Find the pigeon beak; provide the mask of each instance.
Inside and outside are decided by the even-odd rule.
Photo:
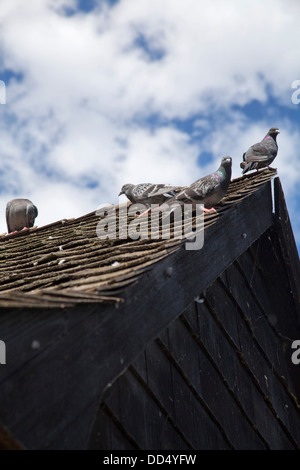
[[[120,196],[124,193],[121,191],[119,191],[121,192],[117,195]]]

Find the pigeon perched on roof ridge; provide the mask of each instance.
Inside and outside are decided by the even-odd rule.
[[[277,155],[278,149],[276,138],[279,133],[280,133],[278,127],[271,127],[268,132],[261,142],[255,144],[250,147],[243,155],[243,160],[240,164],[240,167],[243,169],[242,174],[243,174],[254,169],[258,170],[265,167],[269,166],[273,161]]]
[[[119,196],[123,194],[133,203],[141,203],[148,207],[152,204],[161,204],[170,198],[174,197],[178,192],[182,191],[184,187],[180,186],[173,186],[162,184],[144,183],[135,185],[131,184],[126,184],[122,186]]]
[[[6,208],[6,219],[8,234],[28,228],[33,227],[35,219],[38,215],[38,211],[36,206],[28,199],[13,199],[7,203]]]
[[[219,168],[214,172],[197,180],[164,203],[165,209],[174,207],[178,204],[182,205],[185,204],[192,204],[194,209],[196,204],[204,204],[204,212],[215,211],[214,206],[218,204],[222,200],[226,193],[231,180],[232,164],[232,158],[228,156],[222,158]],[[161,209],[157,208],[153,211]]]

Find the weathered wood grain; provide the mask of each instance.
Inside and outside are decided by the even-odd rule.
[[[217,223],[208,228],[203,249],[196,252],[187,251],[183,248],[156,264],[133,285],[126,288],[123,307],[89,304],[63,309],[44,309],[39,313],[37,308],[34,313],[29,309],[8,309],[2,321],[2,339],[11,338],[8,344],[8,363],[1,379],[0,399],[1,403],[0,419],[14,435],[30,448],[84,448],[87,444],[89,431],[104,388],[130,365],[143,349],[155,339],[186,307],[193,299],[261,235],[272,224],[270,183],[266,183],[252,194],[223,213]],[[256,215],[256,206],[261,199],[265,200],[260,219]],[[30,346],[34,339],[41,342],[40,349],[32,351]],[[55,317],[61,333],[53,333],[53,327]],[[231,229],[231,237],[223,236],[229,225]],[[17,323],[26,328],[18,334]],[[45,339],[45,343],[39,339],[39,330]],[[80,433],[75,425],[80,422]],[[43,321],[38,321],[42,313]],[[242,236],[247,231],[247,238]]]
[[[281,294],[270,300],[272,289],[262,274],[265,263],[274,271],[276,264],[269,237],[278,245],[283,294],[292,312],[289,329],[296,321],[295,296],[289,296],[288,289],[297,272],[297,266],[285,267],[291,254],[288,237],[281,235],[288,246],[282,249],[273,216],[270,177],[266,174],[266,183],[259,182],[251,175],[247,180],[252,187],[250,194],[242,177],[235,185],[235,191],[229,193],[217,215],[207,217],[204,247],[197,251],[186,251],[183,245],[175,250],[149,242],[147,247],[151,256],[147,258],[146,242],[131,242],[132,253],[127,257],[125,245],[117,243],[114,247],[127,263],[128,273],[123,268],[117,282],[112,269],[111,282],[101,283],[101,266],[96,266],[97,250],[90,256],[86,243],[90,242],[85,217],[81,229],[76,221],[66,222],[70,238],[77,230],[81,241],[67,241],[66,246],[71,250],[75,249],[75,257],[69,273],[73,278],[56,278],[61,287],[67,288],[65,298],[72,297],[72,282],[78,278],[77,289],[83,289],[85,303],[64,308],[4,308],[0,313],[0,335],[7,345],[7,365],[0,368],[0,421],[12,436],[27,448],[58,449],[102,448],[106,445],[112,448],[229,448],[298,448],[299,438],[296,396],[292,396],[287,377],[280,381],[281,374],[287,374],[286,359],[280,348],[285,344],[272,323],[273,308]],[[110,304],[97,303],[95,289],[96,284],[110,295],[123,284],[127,288],[122,291],[122,302]],[[109,243],[101,248],[106,250],[102,266],[118,260],[118,253],[113,258]],[[88,258],[87,279],[81,279],[76,263]],[[205,304],[195,305],[193,300],[205,293]],[[256,251],[255,243],[259,238],[263,251]],[[83,247],[83,257],[76,255],[77,247]],[[144,265],[138,272],[139,257],[143,257]],[[37,269],[45,269],[44,263],[40,262]],[[92,294],[89,303],[87,286]],[[64,298],[63,290],[57,300]],[[50,292],[44,298],[50,301]],[[199,436],[202,428],[205,435]],[[91,278],[95,274],[95,284]],[[74,293],[75,300],[80,296]]]

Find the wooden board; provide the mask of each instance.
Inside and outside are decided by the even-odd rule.
[[[7,342],[7,365],[0,372],[0,398],[1,404],[0,419],[11,433],[29,448],[54,448],[75,449],[86,448],[99,404],[107,389],[121,377],[125,385],[141,396],[140,410],[151,416],[158,404],[152,397],[150,402],[141,381],[131,371],[124,373],[137,358],[191,303],[206,288],[273,224],[270,183],[266,183],[255,192],[224,212],[217,222],[208,228],[205,234],[204,249],[192,252],[182,249],[159,262],[125,291],[124,304],[115,306],[89,304],[63,309],[58,308],[35,310],[7,309],[1,319],[1,339]],[[125,425],[120,410],[124,404],[122,396],[117,409],[117,392],[111,389],[114,399],[104,403],[118,419],[113,424]],[[181,448],[188,448],[191,440],[183,420],[181,432],[168,421]],[[133,437],[132,445],[154,445],[154,437],[145,434],[141,444]],[[212,406],[205,402],[198,391],[197,403],[199,407],[207,406],[206,411],[211,421],[215,414],[208,413]],[[220,417],[213,422],[222,427],[225,420]],[[39,341],[39,349],[32,349],[32,341]],[[178,384],[184,379],[184,375],[179,376],[176,371]],[[222,442],[230,443],[221,432]],[[260,217],[256,217],[258,204],[260,208]],[[135,370],[146,382],[141,371]],[[161,435],[167,444],[169,437]],[[192,400],[196,393],[189,391]],[[164,343],[167,350],[172,345]],[[253,443],[257,436],[253,434]]]

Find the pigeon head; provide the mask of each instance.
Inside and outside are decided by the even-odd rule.
[[[133,184],[126,184],[124,185],[123,185],[120,192],[118,196],[123,195],[121,194],[127,195],[134,186]]]
[[[221,161],[221,166],[227,168],[231,168],[232,164],[232,158],[228,156],[224,157],[223,157]]]
[[[267,135],[272,136],[270,137],[274,138],[275,141],[277,136],[280,132],[279,129],[276,127],[271,127],[273,128],[269,128],[271,129],[269,130]]]
[[[222,179],[224,178],[230,180],[231,176],[232,166],[232,158],[228,156],[222,158],[220,166],[216,173],[220,175]]]

